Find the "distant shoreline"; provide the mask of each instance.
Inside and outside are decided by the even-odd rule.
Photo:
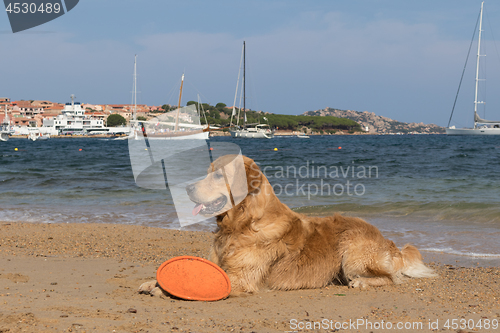
[[[347,135],[351,136],[368,135],[380,136],[389,135],[444,135],[440,133],[429,133],[407,134],[404,133],[400,134],[373,133],[363,132],[357,132],[351,133],[340,131],[333,134],[327,133],[322,134],[318,133],[309,133],[306,135],[313,136],[330,136]],[[100,134],[96,135],[51,135],[50,138],[60,139],[69,138],[102,138],[127,137],[124,135],[120,136],[104,134]],[[276,131],[274,136],[290,137],[295,136],[299,134],[299,132],[289,131]],[[229,132],[220,132],[210,132],[210,137],[229,137],[231,136]],[[13,139],[27,139],[30,137],[26,135],[11,135],[10,138]]]
[[[396,134],[379,133],[359,132],[350,133],[346,132],[340,131],[333,134],[327,133],[322,134],[318,133],[307,133],[308,136],[330,136],[347,135],[351,136],[368,135],[380,136],[389,135],[444,135],[440,133],[429,133],[407,134],[406,133]],[[274,135],[277,136],[287,137],[288,136],[297,136],[300,132],[288,131],[276,131]],[[230,136],[230,133],[226,132],[211,132],[210,135],[211,137],[220,136]]]
[[[100,134],[96,135],[51,135],[50,138],[99,138],[103,138],[122,137],[126,137],[126,135],[120,136],[104,134]],[[11,135],[10,138],[13,139],[29,139],[29,135]]]

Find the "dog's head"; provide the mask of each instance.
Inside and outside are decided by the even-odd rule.
[[[211,164],[207,172],[207,177],[197,182],[187,186],[186,190],[189,197],[195,204],[193,211],[193,215],[201,214],[207,217],[220,215],[234,207],[244,200],[247,195],[259,191],[262,183],[263,176],[257,164],[250,158],[240,155],[226,155],[219,158]]]

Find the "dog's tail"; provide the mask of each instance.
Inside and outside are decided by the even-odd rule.
[[[420,253],[417,248],[409,244],[406,244],[401,251],[403,260],[403,267],[401,273],[408,277],[419,278],[428,278],[437,276],[432,269],[426,266],[422,261],[422,257]]]

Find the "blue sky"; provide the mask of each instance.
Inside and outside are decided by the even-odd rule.
[[[130,103],[131,97],[134,53],[138,55],[138,101],[151,105],[175,103],[182,72],[186,74],[184,101],[195,100],[198,93],[203,101],[214,105],[220,101],[229,105],[233,102],[243,40],[247,42],[247,106],[253,109],[285,114],[298,114],[327,107],[371,112],[402,121],[447,124],[454,98],[480,6],[480,1],[432,0],[407,1],[387,0],[357,0],[343,1],[323,0],[303,1],[287,0],[177,1],[155,0],[81,0],[73,10],[57,19],[28,31],[12,34],[6,13],[0,14],[0,96],[15,99],[46,99],[58,102],[67,102],[71,93],[81,102],[105,104]],[[492,38],[500,38],[500,4],[490,1],[485,4],[486,15],[484,19],[487,60],[486,118],[500,118],[500,74],[500,45],[495,48]],[[473,89],[473,65],[466,75],[453,124],[463,126],[472,124]]]

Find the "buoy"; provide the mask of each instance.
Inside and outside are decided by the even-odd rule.
[[[213,147],[209,147],[211,148],[208,150],[212,151],[213,149]]]
[[[339,146],[338,149],[342,149],[343,148]]]
[[[79,150],[80,151],[82,151],[81,147]]]
[[[278,148],[274,148],[274,151],[278,151]]]
[[[18,148],[15,148],[15,151],[18,151]]]

